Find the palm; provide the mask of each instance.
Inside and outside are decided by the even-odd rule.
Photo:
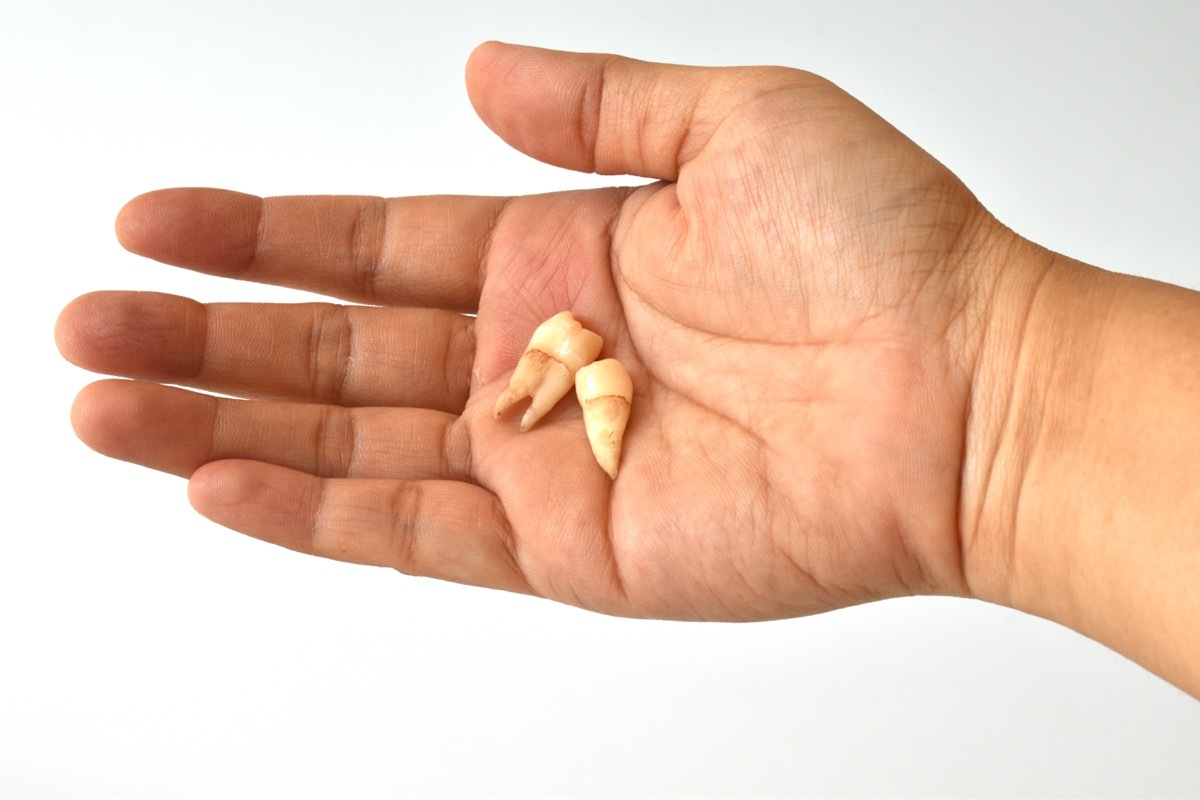
[[[463,412],[437,421],[446,456],[430,468],[397,438],[412,427],[415,412],[399,409],[369,437],[357,426],[317,424],[323,442],[306,471],[345,476],[334,493],[294,479],[285,502],[300,508],[344,495],[314,517],[350,520],[331,534],[314,533],[310,523],[259,523],[275,533],[252,530],[256,516],[222,521],[289,546],[461,580],[519,589],[613,613],[696,618],[764,618],[804,613],[899,593],[955,588],[957,495],[967,383],[953,266],[977,206],[949,174],[863,108],[823,83],[794,79],[725,115],[669,184],[512,200],[488,210],[472,349],[443,359],[449,390],[419,397],[347,389],[348,367],[339,373],[333,398],[347,405],[415,405]],[[558,310],[574,309],[631,370],[636,393],[620,476],[612,483],[592,461],[575,404],[564,402],[528,434],[489,413],[533,326]],[[273,279],[352,299],[365,297],[362,280]],[[245,378],[238,394],[323,401],[330,392],[292,392]],[[824,92],[825,119],[787,112],[788,104],[812,109],[811,92]],[[289,458],[233,448],[232,454],[297,468]],[[418,494],[388,483],[439,478]],[[453,535],[412,541],[439,524]],[[442,294],[437,305],[470,305]],[[382,497],[384,512],[362,509]],[[468,488],[447,489],[447,477]]]
[[[930,254],[935,246],[948,260],[969,220],[970,196],[932,160],[920,159],[891,186],[874,186],[881,197],[908,195],[929,203],[906,218],[866,205],[876,198],[828,194],[828,188],[855,176],[828,173],[840,154],[823,152],[809,171],[778,162],[757,181],[736,171],[758,166],[746,152],[753,127],[732,116],[714,136],[709,150],[682,170],[677,183],[647,187],[629,196],[617,191],[530,200],[529,212],[510,215],[596,246],[548,249],[576,254],[570,261],[545,256],[546,233],[520,225],[497,228],[480,309],[478,366],[489,377],[511,366],[523,342],[488,337],[489,313],[524,314],[527,328],[559,308],[571,307],[571,292],[585,291],[595,299],[590,320],[635,374],[636,404],[620,479],[612,486],[591,461],[575,408],[561,413],[536,433],[518,435],[513,424],[497,426],[487,413],[495,391],[486,392],[468,415],[472,439],[497,453],[480,479],[504,501],[526,569],[539,591],[594,607],[658,615],[757,617],[794,614],[887,594],[931,589],[910,549],[945,546],[955,538],[965,379],[952,373],[944,338],[953,313],[924,299],[917,283],[950,267]],[[779,138],[807,136],[810,157],[817,146],[839,147],[849,129],[878,122],[848,100],[844,116],[823,126],[829,145],[813,141],[812,132],[776,126]],[[820,189],[824,210],[789,207],[788,184]],[[925,241],[921,265],[903,262],[915,232],[907,228],[944,230],[942,241]],[[911,145],[896,136],[877,144],[908,154]],[[936,274],[926,293],[943,291],[947,281]],[[595,221],[592,228],[571,226],[572,218]],[[834,237],[804,220],[834,227]],[[843,294],[847,283],[863,300]],[[775,153],[795,150],[775,141]],[[527,304],[514,313],[514,296]],[[717,187],[741,186],[734,195]]]

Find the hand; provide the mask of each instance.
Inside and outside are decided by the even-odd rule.
[[[168,190],[135,198],[118,217],[118,236],[135,253],[208,273],[299,288],[370,306],[215,304],[150,293],[100,293],[80,298],[65,310],[56,333],[65,357],[88,369],[138,380],[93,383],[78,398],[73,419],[80,438],[102,453],[190,477],[190,499],[201,513],[238,531],[305,552],[452,580],[526,592],[618,615],[741,620],[791,616],[910,593],[969,593],[962,560],[964,469],[973,381],[997,276],[994,256],[1010,238],[951,173],[854,99],[818,77],[787,69],[696,69],[488,44],[475,51],[468,68],[469,95],[484,121],[509,143],[535,157],[567,168],[658,179],[648,186],[514,198],[258,198],[215,190]],[[530,433],[519,433],[516,417],[494,421],[491,409],[536,324],[563,309],[572,310],[630,370],[636,390],[620,474],[612,483],[592,459],[574,398],[566,399]],[[160,385],[167,382],[251,399],[230,399]]]

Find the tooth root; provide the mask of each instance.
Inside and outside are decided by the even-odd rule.
[[[585,400],[584,407],[584,415],[586,430],[595,459],[602,469],[613,479],[617,477],[623,442],[623,434],[628,421],[631,405],[625,398],[613,395]]]
[[[493,415],[498,419],[524,398],[531,398],[531,405],[522,418],[521,429],[526,432],[539,420],[570,390],[576,371],[581,367],[594,361],[604,343],[600,336],[582,327],[569,311],[563,311],[543,322],[535,331],[510,380],[509,385],[497,399]]]
[[[521,431],[527,431],[540,419],[553,408],[556,403],[570,391],[573,383],[572,375],[565,365],[556,361],[552,361],[542,378],[541,382],[535,387],[531,395],[531,403],[521,420]]]
[[[617,477],[623,442],[623,435],[627,425],[631,409],[632,383],[624,367],[616,359],[605,359],[580,369],[575,376],[576,392],[583,409],[586,432],[594,455],[601,468],[613,479]]]
[[[498,419],[522,399],[532,396],[551,366],[558,363],[551,356],[540,350],[528,349],[521,357],[507,387],[498,398],[493,415]]]

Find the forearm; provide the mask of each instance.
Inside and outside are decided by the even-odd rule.
[[[1010,318],[1012,344],[986,351],[981,373],[991,375],[977,386],[1004,398],[983,421],[975,467],[984,490],[974,505],[978,524],[965,548],[968,581],[977,595],[1052,619],[1114,648],[1200,698],[1200,293],[1141,279],[1120,276],[1043,253],[1041,262],[1025,247],[1035,264],[1015,276],[999,306]]]

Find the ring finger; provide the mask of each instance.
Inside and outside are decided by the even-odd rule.
[[[414,408],[347,408],[320,404],[249,401],[221,398],[141,381],[105,380],[91,384],[80,393],[72,410],[72,423],[83,442],[104,455],[185,477],[212,460],[239,459],[266,462],[321,477],[472,481],[469,441],[460,417],[445,412]]]

